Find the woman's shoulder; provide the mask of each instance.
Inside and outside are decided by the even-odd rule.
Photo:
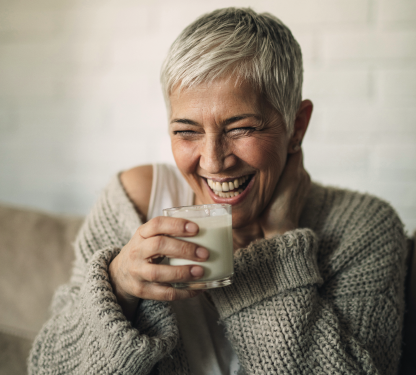
[[[372,194],[352,190],[333,186],[325,186],[318,183],[313,183],[309,197],[306,203],[302,219],[302,226],[311,228],[321,234],[326,235],[330,234],[343,237],[349,234],[353,236],[365,232],[382,233],[389,232],[404,233],[403,225],[395,209],[386,201]]]
[[[145,222],[156,216],[160,216],[162,212],[163,208],[193,204],[193,194],[192,190],[187,183],[176,166],[168,164],[153,164],[151,165],[145,165],[136,167],[121,173],[119,176],[120,183],[123,188],[125,193]]]
[[[315,212],[314,220],[311,227],[315,232],[319,240],[319,264],[323,279],[327,280],[338,272],[344,274],[342,270],[350,269],[354,272],[369,267],[380,269],[386,264],[392,265],[391,269],[400,272],[406,255],[406,239],[402,222],[393,207],[386,201],[372,194],[337,187],[314,184],[312,188],[312,201],[315,197],[313,208]]]
[[[398,238],[404,238],[404,227],[395,209],[386,201],[381,198],[367,192],[361,192],[343,188],[331,186],[325,186],[314,182],[306,211],[308,220],[317,232],[324,236],[329,235],[344,239],[353,237],[354,241],[358,238],[384,236],[392,236]]]
[[[352,218],[367,217],[382,218],[387,216],[400,221],[397,213],[390,203],[383,199],[369,192],[362,192],[350,189],[331,186],[326,186],[315,184],[317,190],[320,190],[324,196],[323,203],[327,209],[340,215],[345,215]]]
[[[147,217],[152,187],[153,173],[153,165],[141,165],[122,172],[119,175],[120,182],[125,192],[136,208],[142,216]]]
[[[77,255],[77,259],[81,260],[83,265],[87,263],[95,251],[109,247],[123,247],[130,239],[139,226],[143,223],[143,219],[136,208],[136,204],[132,198],[135,192],[134,185],[138,183],[146,187],[146,180],[138,178],[141,171],[143,175],[147,168],[143,168],[134,178],[134,172],[128,173],[122,172],[114,176],[102,191],[86,217],[74,243]],[[127,180],[124,176],[123,175],[127,176]]]

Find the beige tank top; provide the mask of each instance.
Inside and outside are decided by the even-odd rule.
[[[180,334],[182,338],[192,375],[223,375],[236,374],[239,367],[238,359],[228,340],[225,336],[224,327],[219,322],[218,312],[203,293],[195,298],[173,302],[172,306],[177,318]],[[164,208],[192,205],[194,200],[194,193],[176,167],[163,164],[153,164],[153,177],[151,194],[148,213],[148,220],[157,216],[161,216]]]

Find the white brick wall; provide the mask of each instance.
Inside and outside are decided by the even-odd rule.
[[[370,192],[387,200],[397,209],[410,231],[416,227],[416,0],[211,0],[93,0],[86,2],[67,0],[1,0],[0,5],[0,201],[36,207],[56,212],[86,213],[109,178],[118,171],[139,164],[161,161],[173,162],[167,130],[165,108],[159,86],[160,66],[169,46],[183,28],[202,13],[224,6],[251,6],[258,11],[268,11],[280,18],[291,28],[303,50],[305,70],[304,96],[313,100],[315,107],[313,118],[304,143],[306,165],[314,179],[321,182]]]
[[[358,64],[376,64],[382,66],[388,64],[397,64],[407,59],[411,60],[416,58],[416,31],[400,30],[389,31],[351,30],[344,30],[340,32],[333,32],[328,33],[323,37],[324,51],[324,59],[331,63],[338,63],[343,65],[355,63]]]
[[[394,1],[386,0],[381,0],[379,7],[379,22],[385,26],[396,26],[399,28],[404,28],[406,27],[413,28],[416,21],[416,2],[413,0],[398,0]]]

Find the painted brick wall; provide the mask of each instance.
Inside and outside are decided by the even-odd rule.
[[[255,10],[271,12],[283,20],[292,30],[303,50],[305,73],[304,97],[312,100],[316,107],[304,145],[306,166],[314,179],[320,182],[370,192],[387,200],[396,208],[409,230],[416,229],[416,0],[261,0],[251,1],[211,0],[119,0],[61,1],[43,0],[0,0],[0,201],[35,207],[56,212],[85,214],[109,178],[118,171],[139,164],[155,162],[173,162],[167,131],[165,108],[159,86],[159,69],[168,47],[183,28],[202,13],[224,6],[252,6]]]

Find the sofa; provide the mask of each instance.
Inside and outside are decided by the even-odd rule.
[[[48,310],[55,288],[69,280],[73,259],[72,243],[83,221],[82,217],[54,215],[30,209],[18,208],[0,204],[0,375],[15,375],[26,374],[26,361],[34,338],[50,314]],[[416,375],[416,253],[413,257],[414,239],[408,239],[409,251],[408,268],[413,270],[406,275],[406,310],[401,374]]]
[[[26,361],[34,338],[48,317],[48,310],[54,290],[60,285],[69,280],[74,255],[72,247],[72,243],[83,221],[82,217],[73,217],[48,214],[34,210],[0,205],[0,375],[14,375],[27,374]]]

